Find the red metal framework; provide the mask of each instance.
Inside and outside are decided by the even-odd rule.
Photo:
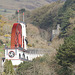
[[[11,40],[11,48],[20,47],[22,47],[22,28],[20,24],[18,23],[14,23],[13,27],[12,27]]]

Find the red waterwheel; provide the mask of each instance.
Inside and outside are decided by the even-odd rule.
[[[20,24],[19,23],[15,23],[13,26],[11,36],[11,48],[20,47],[22,47],[22,28]]]

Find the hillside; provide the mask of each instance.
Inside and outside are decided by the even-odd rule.
[[[55,49],[59,47],[59,45],[63,43],[63,39],[61,39],[55,38],[55,42],[54,40],[51,44],[51,42],[46,40],[48,35],[48,32],[45,30],[35,26],[32,24],[27,24],[27,36],[28,44],[28,48],[34,48],[45,49],[49,49],[53,52],[55,53],[56,52]],[[4,55],[4,44],[6,44],[10,49],[10,42],[11,42],[10,38],[9,38],[11,34],[11,30],[13,25],[13,22],[9,20],[9,22],[6,21],[8,20],[3,19],[3,15],[0,21],[1,22],[0,27],[1,28],[0,31],[1,31],[0,34],[0,57],[3,57]],[[45,33],[40,33],[40,31],[43,32]],[[57,43],[59,44],[56,44]]]
[[[16,69],[18,75],[32,75],[30,74],[35,75],[75,75],[75,7],[74,9],[75,5],[75,0],[68,0],[64,3],[65,2],[55,2],[48,5],[45,5],[45,6],[32,11],[32,12],[28,14],[30,15],[26,14],[29,16],[24,15],[28,18],[26,20],[25,18],[27,25],[27,38],[29,42],[28,43],[28,48],[42,48],[49,49],[50,51],[49,55],[47,54],[42,57],[37,58],[35,59],[31,62],[24,62],[19,65],[17,69],[17,71]],[[50,33],[53,28],[56,28],[56,25],[59,24],[61,25],[61,31],[62,33],[58,36],[60,37],[59,39],[57,35],[57,38],[56,36],[52,42],[49,41],[47,37],[49,37],[50,39]],[[4,42],[3,36],[0,36],[1,37],[0,42],[1,42],[0,47],[0,57],[4,56],[3,55],[3,49],[4,47],[2,41]],[[8,25],[9,26],[7,22],[5,23],[1,18],[1,25],[0,23],[1,28],[0,31],[3,28],[4,22],[6,25],[5,29]],[[5,39],[5,43],[9,46],[10,43],[9,43],[8,39]],[[63,38],[64,40],[64,45],[63,43]],[[10,30],[12,29],[10,28],[9,28]],[[7,32],[5,32],[6,35]],[[1,34],[5,35],[4,34],[4,33]],[[28,24],[31,23],[33,24]],[[6,28],[5,30],[7,30]],[[10,33],[9,31],[8,33]],[[63,45],[61,45],[62,43]]]
[[[59,11],[58,14],[58,19],[57,17],[58,21],[57,21],[61,26],[62,33],[59,35],[62,37],[70,36],[72,33],[73,35],[73,33],[75,30],[74,31],[75,25],[75,0],[70,1],[72,0],[67,0],[64,5]]]
[[[59,47],[59,45],[63,43],[63,39],[59,39],[56,37],[54,41],[51,43],[51,42],[46,40],[45,38],[44,40],[45,36],[43,35],[44,38],[41,37],[42,34],[40,34],[39,28],[31,24],[27,24],[27,37],[29,45],[30,46],[32,46],[28,48],[38,48],[49,49],[55,51],[55,49]],[[44,30],[41,31],[44,31],[45,35],[48,36],[48,32]],[[58,43],[57,45],[55,44]],[[40,30],[41,30],[41,29],[40,28]],[[34,30],[34,31],[33,32],[33,30]],[[35,33],[35,31],[36,31],[36,32]],[[61,41],[61,42],[60,43],[60,41]]]
[[[30,74],[34,75],[32,74],[37,75],[75,75],[75,0],[67,0],[58,10],[53,20],[53,14],[54,16],[53,11],[51,15],[50,13],[50,17],[48,13],[47,14],[46,12],[48,11],[50,7],[49,8],[43,7],[42,9],[40,8],[35,11],[34,10],[32,14],[34,14],[31,17],[33,21],[31,22],[35,25],[41,28],[42,29],[46,30],[50,27],[51,28],[49,25],[50,24],[52,23],[49,23],[47,22],[51,20],[51,21],[55,24],[51,26],[55,26],[57,23],[61,25],[61,34],[59,36],[60,38],[64,38],[64,43],[65,44],[61,45],[60,46],[57,50],[56,52],[56,50],[52,50],[52,53],[48,54],[50,55],[46,54],[45,56],[34,59],[32,62],[25,62],[19,65],[17,71],[16,69],[18,75],[23,74],[30,75]],[[57,47],[59,39],[58,38],[58,41],[56,37],[52,42],[52,44],[50,46],[53,44],[53,46],[56,46]],[[44,14],[44,12],[45,12],[47,15]],[[41,21],[39,20],[44,19]],[[44,24],[44,28],[43,26]],[[55,8],[56,10],[56,7]],[[48,26],[47,24],[48,23]],[[60,42],[61,44],[61,41]]]
[[[62,32],[60,35],[61,36],[66,36],[71,35],[71,32],[72,34],[74,30],[73,29],[75,26],[75,7],[74,9],[75,5],[74,1],[72,2],[73,1],[68,1],[67,3],[66,1],[64,5],[64,2],[54,2],[49,4],[37,9],[33,10],[30,15],[27,19],[27,21],[31,23],[36,26],[37,26],[42,29],[46,30],[49,34],[49,36],[48,38],[47,36],[48,40],[51,35],[51,33],[52,29],[56,28],[56,25],[59,24],[60,24]]]
[[[57,19],[56,19],[58,15],[58,10],[61,8],[59,7],[63,7],[61,6],[65,3],[63,2],[55,2],[51,3],[42,7],[39,8],[32,11],[29,17],[28,16],[26,21],[28,21],[27,24],[28,22],[31,23],[36,26],[39,27],[39,28],[40,34],[44,35],[45,36],[47,36],[45,38],[42,36],[44,39],[49,40],[50,40],[52,29],[55,29],[57,25]],[[44,29],[48,34],[48,35],[49,36],[45,35],[45,32],[41,30],[40,29]]]
[[[24,8],[30,10],[32,10],[39,7],[44,6],[42,5],[48,4],[54,1],[58,1],[56,0],[0,0],[0,8],[9,9],[17,9]],[[65,0],[61,0],[63,1]]]

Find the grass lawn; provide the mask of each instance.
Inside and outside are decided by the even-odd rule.
[[[4,45],[0,46],[0,57],[3,57],[4,55]]]
[[[2,45],[0,47],[0,57],[4,57],[4,51],[5,47],[6,46]],[[10,47],[10,43],[5,44],[9,47]]]

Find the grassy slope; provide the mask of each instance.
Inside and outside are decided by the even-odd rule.
[[[51,43],[41,37],[40,32],[38,27],[34,26],[31,24],[27,24],[27,38],[30,45],[31,43],[32,47],[37,48],[42,48],[49,49],[54,48],[54,49],[58,48],[59,44],[63,43],[63,39],[61,39],[59,40],[58,38],[54,38],[56,39],[52,42],[51,46],[50,44]],[[44,30],[42,30],[46,33],[47,37],[48,35],[47,36],[48,32]],[[33,32],[33,30],[34,30],[34,31]],[[35,33],[35,31],[36,31],[36,32]],[[54,45],[53,46],[53,44],[54,44]]]
[[[0,0],[0,7],[6,9],[14,9],[25,8],[31,10],[44,5],[47,4],[48,4],[53,1],[57,1],[55,0],[35,0],[37,1],[33,0]]]
[[[3,16],[1,16],[2,18],[0,20],[0,40],[4,42],[3,43],[7,45],[8,46],[10,46],[10,40],[5,38],[4,36],[8,36],[9,35],[10,36],[11,35],[10,32],[11,34],[12,23],[9,19],[9,22],[8,19]],[[4,55],[4,45],[0,43],[0,57],[3,57]]]
[[[31,0],[0,0],[0,6],[3,8],[13,9],[24,8],[26,7],[28,9],[33,9],[37,7],[44,5],[42,4],[47,4],[49,2],[47,2],[44,0],[45,1],[41,0],[39,1]]]
[[[49,40],[51,35],[51,31],[52,31],[52,29],[56,28],[57,23],[55,18],[57,17],[58,11],[60,8],[65,3],[53,2],[54,3],[49,4],[37,9],[36,9],[32,11],[29,19],[31,19],[29,21],[31,20],[31,23],[34,24],[35,26],[39,26],[42,29],[46,30],[49,34],[48,35],[45,35],[46,37],[45,39]],[[42,30],[40,32],[42,36],[44,33]],[[43,38],[44,38],[44,35]],[[40,30],[40,29],[39,30]],[[48,37],[47,37],[48,36]]]

